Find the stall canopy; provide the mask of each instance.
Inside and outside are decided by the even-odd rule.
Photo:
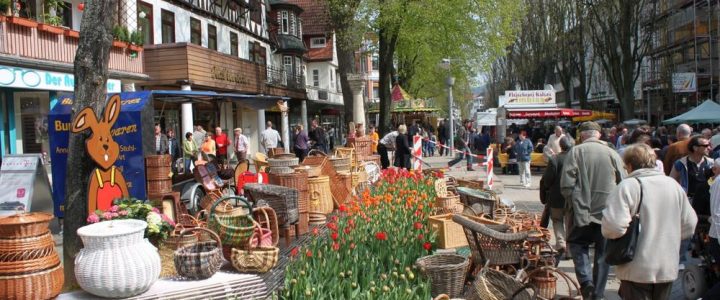
[[[591,116],[593,111],[587,110],[582,110],[566,108],[535,108],[531,109],[513,108],[507,108],[507,118],[562,118],[567,117],[571,118],[574,117]]]
[[[589,116],[573,117],[573,122],[598,121],[603,119],[608,120],[614,120],[616,119],[616,115],[612,113],[596,111],[592,111],[591,115]]]
[[[707,100],[697,107],[681,115],[675,117],[668,120],[663,121],[663,124],[697,123],[720,123],[720,105],[715,102],[711,100]]]

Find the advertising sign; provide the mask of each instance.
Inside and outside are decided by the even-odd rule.
[[[131,92],[129,93],[121,93],[121,111],[111,131],[112,138],[119,144],[119,154],[115,164],[127,181],[127,186],[130,196],[140,199],[146,199],[146,180],[144,164],[143,141],[142,137],[144,129],[152,131],[152,128],[142,128],[141,112],[146,105],[150,105],[150,92]],[[72,94],[58,94],[59,103],[49,113],[50,156],[52,161],[53,195],[56,216],[63,217],[65,192],[65,182],[71,121],[71,114],[73,98]]]
[[[499,107],[503,106],[508,108],[519,107],[556,107],[556,92],[553,90],[528,90],[526,91],[506,91],[504,97],[499,97]]]
[[[28,89],[34,89],[58,91],[74,91],[74,74],[52,72],[39,70],[7,66],[0,66],[0,87],[6,87]],[[119,93],[121,90],[121,81],[114,79],[108,79],[106,84],[108,93]]]
[[[695,73],[673,73],[672,80],[673,93],[693,93],[697,91],[697,82]]]
[[[49,200],[50,191],[50,187],[47,174],[43,165],[39,154],[21,154],[17,155],[8,155],[4,157],[0,170],[0,215],[9,215],[14,214],[20,211],[45,211],[49,212],[52,208],[52,204]]]

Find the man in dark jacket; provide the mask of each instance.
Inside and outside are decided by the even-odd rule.
[[[448,146],[449,148],[448,141],[448,129],[444,120],[443,119],[438,127],[438,139],[440,144],[444,146]],[[444,147],[440,147],[439,152],[440,156],[448,155],[449,151]]]
[[[450,168],[459,162],[464,158],[468,159],[467,160],[467,171],[475,171],[472,167],[473,160],[471,152],[469,146],[469,132],[466,130],[468,122],[466,120],[462,127],[461,125],[455,133],[456,135],[454,139],[454,147],[456,151],[463,151],[461,152],[457,152],[456,157],[448,163],[448,167]]]
[[[311,126],[312,127],[310,132],[309,137],[313,144],[312,148],[322,151],[323,153],[327,153],[329,151],[326,147],[325,131],[322,127],[318,125],[318,121],[316,119],[312,121]]]
[[[565,200],[561,193],[560,184],[561,174],[565,157],[567,153],[574,145],[574,140],[564,135],[559,141],[561,152],[550,158],[547,166],[540,182],[540,200],[549,210],[553,229],[556,240],[555,248],[558,252],[558,258],[562,257],[565,252],[566,247],[565,242],[565,226],[564,222]]]

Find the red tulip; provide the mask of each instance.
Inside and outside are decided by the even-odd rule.
[[[332,240],[335,241],[336,241],[338,237],[338,233],[337,232],[333,232],[331,235]]]
[[[381,231],[381,232],[376,233],[375,238],[376,236],[376,239],[384,241],[385,240],[387,240],[387,236],[386,233]]]
[[[424,238],[424,236],[421,232],[419,235],[418,233],[418,240],[421,240],[421,242]]]
[[[351,227],[347,226],[349,227],[345,227],[343,231],[344,231],[345,234],[350,234],[351,230]]]
[[[340,247],[339,243],[335,242],[332,244],[332,248],[334,251],[338,251],[340,248]]]
[[[307,250],[305,255],[307,256],[305,257],[312,257],[313,254],[311,250]]]
[[[314,227],[312,231],[312,234],[315,236],[319,235],[319,229],[316,227]]]
[[[345,212],[347,211],[347,207],[343,204],[342,203],[339,207],[339,211],[341,212]]]
[[[351,243],[350,245],[350,249],[354,249],[356,247],[355,243]]]
[[[294,257],[298,254],[298,250],[299,251],[297,247],[294,247],[291,251],[290,253],[292,257]]]
[[[420,222],[415,222],[414,224],[414,228],[418,230],[422,229],[423,226],[422,225]]]
[[[430,251],[432,248],[432,246],[430,242],[426,242],[423,244],[423,248],[428,251]]]
[[[79,3],[77,8],[78,8],[79,11],[84,11],[85,5],[85,3],[83,2],[81,3]]]
[[[327,224],[327,227],[333,231],[337,231],[338,228],[336,223],[331,222]]]

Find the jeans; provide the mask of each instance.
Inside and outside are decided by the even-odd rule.
[[[605,251],[606,241],[601,232],[601,225],[596,223],[592,223],[586,226],[573,228],[568,239],[568,244],[575,267],[576,276],[579,282],[583,287],[589,284],[594,284],[594,294],[597,299],[603,298],[609,272],[609,266],[605,261]],[[591,270],[591,264],[589,252],[589,246],[593,243],[595,248],[594,261]]]
[[[448,139],[444,138],[443,137],[440,141],[441,145],[445,147],[441,147],[440,147],[439,151],[439,155],[442,156],[446,156],[450,153],[449,148],[444,148],[447,147],[449,147],[448,143]]]
[[[184,172],[186,173],[190,173],[190,167],[192,162],[192,158],[190,157],[184,157]]]
[[[448,163],[448,166],[451,167],[459,162],[465,158],[467,159],[467,166],[468,168],[472,168],[473,159],[470,151],[468,147],[467,146],[462,149],[463,153],[457,153],[456,157]],[[459,150],[461,149],[456,149]]]
[[[388,150],[386,146],[384,144],[380,143],[378,146],[378,153],[380,156],[381,164],[381,168],[383,169],[387,169],[390,165],[389,157],[388,154]]]
[[[530,166],[530,162],[528,161],[518,161],[519,170],[520,176],[520,181],[521,185],[526,186],[530,186],[532,182],[531,177]]]

